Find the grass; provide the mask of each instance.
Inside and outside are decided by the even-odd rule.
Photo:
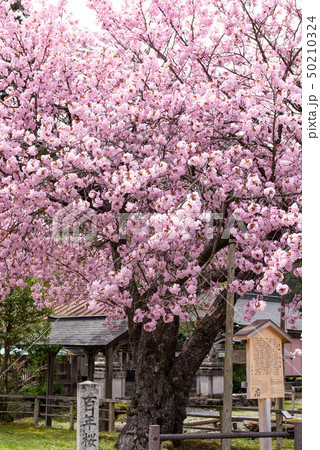
[[[232,440],[232,450],[259,450],[260,448],[259,439],[254,439],[250,440],[248,439],[235,439],[237,440]],[[289,450],[294,450],[294,440],[287,439],[287,443],[287,447],[285,446],[286,441],[284,438],[283,440],[283,448],[288,448],[286,449]],[[272,438],[272,449],[276,449],[276,440]]]
[[[175,450],[216,450],[221,449],[221,444],[216,441],[206,441],[186,440],[181,447],[175,447]],[[255,439],[251,440],[247,439],[233,439],[231,442],[231,450],[259,450],[260,446],[259,439]],[[294,450],[294,441],[288,439],[287,442],[283,439],[282,448],[289,450]],[[276,440],[272,440],[272,449],[275,450],[276,448]]]
[[[61,428],[46,427],[42,425],[35,427],[32,423],[25,422],[14,422],[7,424],[0,424],[0,450],[27,450],[34,449],[47,450],[62,449],[67,450],[76,449],[76,432]],[[259,440],[240,439],[232,440],[232,450],[260,450]],[[100,433],[99,450],[115,450],[114,443],[117,433]],[[287,440],[287,450],[294,450],[294,440]],[[272,448],[276,449],[276,441],[272,440]],[[285,446],[285,439],[282,444]]]
[[[288,400],[285,400],[284,405],[285,409],[290,410],[291,410],[292,404],[292,402]],[[302,403],[303,402],[295,400],[295,409],[301,409],[302,407]]]
[[[37,428],[32,423],[32,418],[22,420],[6,424],[0,424],[0,450],[31,450],[35,449],[46,450],[62,449],[67,450],[76,449],[76,431],[69,431],[69,422],[65,419],[54,419],[54,427],[44,427],[43,420]],[[236,439],[232,441],[232,450],[259,450],[260,447],[258,439],[251,440],[247,439]],[[118,433],[100,432],[99,450],[115,450],[114,443]],[[287,450],[294,450],[294,441],[287,439]],[[276,442],[273,438],[272,443],[272,448],[276,449]],[[286,441],[284,438],[283,443],[285,449]]]
[[[67,450],[76,450],[76,431],[71,431],[64,428],[56,428],[46,427],[42,425],[36,427],[32,424],[27,422],[14,422],[6,424],[0,424],[0,450],[29,450],[33,449],[46,450],[62,449]],[[114,450],[114,442],[116,433],[100,433],[99,449],[104,450]]]
[[[7,424],[0,424],[0,450],[29,450],[33,449],[46,450],[62,449],[67,450],[76,449],[76,432],[68,430],[64,428],[56,428],[46,427],[42,425],[35,427],[32,423],[24,422],[14,422]],[[232,441],[232,450],[259,450],[259,440],[238,439]],[[99,450],[115,450],[114,441],[117,433],[100,433]],[[287,440],[287,450],[294,450],[294,440]],[[276,449],[276,441],[272,440],[272,448]],[[285,446],[285,439],[282,444]]]

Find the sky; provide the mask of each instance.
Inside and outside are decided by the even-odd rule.
[[[67,9],[74,14],[75,18],[79,20],[79,25],[87,27],[91,29],[94,28],[95,24],[95,15],[94,11],[93,11],[86,6],[87,0],[68,0],[68,5]]]
[[[66,0],[67,6],[67,10],[71,12],[78,21],[81,26],[93,30],[96,28],[95,17],[95,12],[86,6],[88,0]],[[116,9],[120,7],[121,4],[121,0],[111,0],[114,5]],[[49,0],[50,3],[57,4],[59,0]],[[35,3],[37,4],[37,0]]]

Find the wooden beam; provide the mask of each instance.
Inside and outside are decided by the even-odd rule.
[[[160,450],[160,426],[158,425],[150,425],[149,428],[148,446],[148,450]]]
[[[33,422],[34,426],[39,426],[40,408],[40,399],[36,398],[35,397],[34,407],[34,411]]]
[[[104,380],[105,386],[105,391],[104,398],[112,400],[112,386],[113,364],[113,347],[106,347],[102,352],[105,358],[105,376]],[[100,412],[100,416],[102,420],[100,420],[100,431],[114,431],[114,404],[108,403],[104,403],[104,407],[105,405],[109,411],[107,413],[106,410]],[[108,422],[106,419],[108,416]]]
[[[258,399],[259,421],[259,432],[271,432],[271,399],[267,398],[263,399]],[[272,450],[272,438],[260,438],[260,450]]]
[[[223,399],[222,422],[222,433],[230,433],[232,430],[232,403],[233,381],[233,343],[234,321],[234,293],[228,290],[227,293],[226,318],[225,345],[224,374],[224,392]],[[228,261],[228,285],[234,281],[235,273],[235,252],[236,242],[234,238],[229,238]],[[222,450],[231,450],[231,439],[223,439],[221,445]]]
[[[78,371],[78,356],[74,355],[71,358],[70,377],[70,383],[71,381],[69,395],[74,396],[76,396],[77,391]]]
[[[114,398],[113,397],[112,387],[113,367],[113,355],[114,351],[113,347],[108,347],[104,349],[105,363],[105,398],[110,399]]]
[[[285,331],[285,323],[284,318],[285,312],[286,296],[282,294],[281,299],[281,305],[282,309],[280,315],[280,328]],[[281,412],[277,412],[276,415],[277,420],[276,421],[276,431],[283,431],[283,417]],[[282,410],[284,409],[284,398],[277,398],[276,401],[276,405],[275,405],[277,409]],[[277,450],[281,450],[283,447],[283,438],[279,437],[277,438],[276,439],[276,448]],[[283,364],[283,376],[285,376],[285,364]],[[284,344],[282,344],[282,355],[284,355]]]
[[[97,352],[93,350],[89,350],[87,353],[88,363],[88,381],[90,381],[94,382],[95,363],[95,357]]]
[[[54,363],[57,352],[53,353],[50,353],[48,357],[48,364],[47,379],[47,383],[46,396],[52,396],[53,394],[54,380]],[[51,427],[52,425],[52,408],[49,403],[53,403],[51,399],[47,399],[46,414],[45,421],[45,425]]]

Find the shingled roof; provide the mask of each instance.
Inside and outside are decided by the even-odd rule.
[[[113,328],[106,326],[104,317],[85,316],[81,317],[64,317],[56,318],[52,324],[48,342],[53,345],[61,345],[65,347],[101,347],[103,348],[109,345],[114,344],[123,338],[125,338],[128,332],[127,321],[125,320],[121,320],[115,321],[115,328]]]
[[[246,326],[234,334],[235,338],[240,338],[244,340],[248,340],[256,334],[260,334],[265,328],[271,328],[282,338],[283,342],[291,342],[292,340],[289,335],[277,326],[272,320],[266,319],[265,320],[261,319],[262,320],[257,320]]]
[[[113,328],[105,324],[105,310],[103,305],[90,310],[87,301],[83,300],[73,304],[59,306],[54,309],[53,314],[48,318],[52,325],[49,337],[49,343],[53,345],[61,345],[68,348],[91,347],[105,347],[116,343],[120,340],[127,337],[128,331],[127,320],[116,320]]]
[[[105,316],[105,306],[103,305],[98,306],[94,309],[90,309],[87,300],[78,301],[78,302],[66,305],[62,305],[55,307],[53,313],[51,317],[77,317],[82,316],[80,317],[87,316]]]

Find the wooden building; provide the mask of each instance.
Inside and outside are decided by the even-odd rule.
[[[80,302],[76,305],[62,306],[55,309],[54,314],[48,318],[52,325],[48,340],[48,344],[61,346],[59,364],[55,364],[55,355],[50,356],[53,361],[49,362],[48,385],[52,385],[55,380],[63,384],[65,395],[76,395],[76,386],[78,382],[89,380],[98,382],[100,386],[100,397],[105,398],[123,398],[125,394],[125,380],[130,369],[130,359],[128,353],[128,332],[126,320],[117,320],[114,329],[105,325],[105,318],[102,309],[90,310],[86,307],[86,302]]]

